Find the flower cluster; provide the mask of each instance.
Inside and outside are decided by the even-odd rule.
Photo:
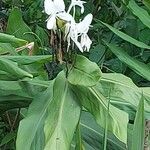
[[[76,22],[74,17],[75,13],[75,7],[77,6],[81,8],[81,13],[84,13],[84,8],[83,4],[87,2],[85,2],[80,0],[71,0],[71,3],[68,9],[68,11],[65,10],[65,5],[63,0],[45,0],[44,2],[45,14],[46,12],[49,16],[49,18],[47,20],[47,27],[49,30],[53,30],[54,32],[59,28],[57,25],[57,21],[59,20],[63,22],[64,22],[64,26],[65,38],[66,39],[68,44],[68,49],[70,46],[71,39],[74,42],[81,52],[85,51],[89,51],[92,42],[87,34],[91,23],[93,18],[92,14],[88,14],[81,22],[77,23]],[[73,8],[73,15],[70,14],[70,13]]]

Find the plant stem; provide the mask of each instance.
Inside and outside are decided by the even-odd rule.
[[[12,125],[11,122],[10,117],[8,111],[6,111],[6,116],[10,127],[10,129]]]
[[[107,150],[107,142],[108,128],[108,118],[109,114],[110,102],[110,93],[111,89],[110,88],[108,95],[108,104],[106,118],[105,128],[104,137],[104,143],[103,150]]]
[[[20,110],[22,109],[19,108],[16,113],[13,123],[11,129],[12,132],[18,119],[20,114]]]
[[[77,127],[76,136],[76,148],[74,149],[79,150],[83,150],[82,145],[81,133],[80,126],[80,120]]]

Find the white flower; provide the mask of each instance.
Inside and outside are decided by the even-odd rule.
[[[86,2],[79,0],[72,0],[71,4],[67,13],[65,10],[65,5],[63,0],[45,0],[44,3],[45,12],[49,15],[49,17],[47,21],[47,28],[51,30],[52,29],[55,31],[57,28],[56,21],[58,21],[58,27],[60,28],[58,19],[66,24],[62,26],[65,27],[65,35],[64,39],[66,39],[68,43],[68,47],[67,51],[69,48],[71,43],[71,39],[74,42],[81,52],[85,51],[89,51],[92,42],[90,39],[87,34],[89,29],[91,25],[90,25],[92,21],[93,17],[92,14],[88,14],[80,23],[76,23],[73,16],[69,14],[69,13],[72,8],[73,7],[77,6],[81,7],[81,11],[83,14],[84,10],[84,6],[82,5]],[[80,42],[79,40],[80,38]]]
[[[76,23],[73,17],[71,16],[70,15],[70,20],[68,20],[67,24],[66,22],[65,31],[65,39],[67,39],[68,44],[68,48],[69,48],[71,40],[74,42],[81,52],[83,52],[83,49],[80,42],[78,40],[78,34],[76,26]]]
[[[70,12],[73,7],[77,6],[81,7],[81,12],[83,15],[84,11],[84,7],[83,4],[87,2],[79,0],[78,0],[72,0],[68,10],[68,14]]]
[[[92,14],[88,14],[81,22],[76,25],[78,33],[80,34],[87,33],[89,29],[90,25],[91,27],[92,18],[93,20],[93,15]]]
[[[63,0],[45,0],[44,3],[45,12],[49,15],[50,15],[50,16],[47,21],[47,28],[51,30],[51,29],[56,30],[56,18],[60,13],[65,12],[65,5]]]
[[[84,21],[82,21],[76,25],[77,31],[79,36],[81,36],[81,45],[83,49],[83,51],[89,51],[89,50],[91,46],[92,42],[88,36],[87,34],[90,26],[91,26],[92,18],[93,20],[93,15],[92,14],[88,14],[83,20]]]
[[[66,39],[67,37],[68,46],[70,46],[70,39],[74,42],[81,52],[85,51],[89,51],[90,47],[92,43],[92,42],[88,36],[87,33],[89,29],[93,17],[92,14],[88,14],[80,23],[75,23],[75,21],[71,15],[70,17],[70,21],[66,23],[65,34]],[[81,41],[79,42],[78,40],[81,35]]]

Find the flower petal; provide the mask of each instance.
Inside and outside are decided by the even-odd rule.
[[[44,6],[45,12],[49,15],[53,14],[55,11],[54,4],[52,0],[45,0],[44,2]]]
[[[87,34],[83,34],[81,37],[81,45],[84,50],[84,51],[88,51],[88,53],[91,46],[92,42],[88,35]]]
[[[83,4],[87,2],[84,1],[76,0],[72,0],[68,10],[68,14],[74,6],[78,6],[81,7],[81,12],[83,15],[84,11],[84,7]]]
[[[83,52],[83,49],[80,42],[78,40],[78,36],[75,24],[71,23],[73,24],[69,23],[66,23],[65,33],[65,37],[67,38],[68,45],[70,45],[70,39],[74,42],[81,52]]]
[[[51,30],[51,29],[55,30],[56,28],[56,21],[55,17],[57,17],[55,15],[51,15],[48,20],[47,23],[47,29]]]
[[[67,22],[74,23],[75,25],[75,20],[74,19],[69,13],[63,12],[58,14],[57,13],[57,17],[58,17],[63,20]]]
[[[53,2],[56,10],[57,12],[61,12],[65,11],[65,5],[63,0],[54,0]]]
[[[78,33],[82,34],[83,33],[87,33],[88,31],[93,18],[93,15],[92,14],[88,14],[81,22],[76,25]]]

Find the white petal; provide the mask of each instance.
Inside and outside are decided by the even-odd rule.
[[[81,37],[81,45],[84,50],[85,51],[89,51],[89,50],[91,46],[92,42],[88,36],[87,34],[83,34]]]
[[[70,23],[66,23],[65,28],[65,34],[64,39],[67,39],[65,38],[70,39]]]
[[[83,15],[84,11],[84,7],[83,4],[87,2],[83,1],[77,0],[72,0],[72,1],[69,7],[68,12],[69,13],[74,6],[78,6],[81,7],[81,12]]]
[[[78,33],[87,33],[88,31],[93,18],[93,15],[92,14],[88,14],[81,22],[76,25]]]
[[[77,33],[75,24],[67,23],[66,25],[65,32],[65,36],[67,39],[68,45],[70,45],[70,39],[74,42],[81,52],[83,52],[83,49],[80,42],[78,40],[78,34]]]
[[[56,21],[55,17],[57,16],[53,15],[50,17],[49,18],[47,22],[47,27],[49,30],[54,29],[55,31],[56,25]]]
[[[84,7],[83,4],[87,2],[81,1],[77,0],[79,1],[74,2],[74,7],[75,5],[81,7],[81,12],[83,15],[84,11]]]
[[[66,11],[65,10],[65,5],[63,0],[54,0],[54,4],[55,8],[57,11],[58,12]]]
[[[74,19],[69,13],[63,12],[58,14],[57,13],[57,17],[58,17],[63,20],[67,22],[74,23],[75,25],[75,20]]]
[[[84,11],[84,6],[82,4],[81,8],[81,12],[83,15]]]
[[[67,13],[71,13],[70,12],[73,6],[72,3],[71,4],[68,9]]]
[[[83,49],[80,42],[78,42],[78,36],[77,32],[75,28],[71,28],[73,29],[70,29],[70,36],[73,42],[74,42],[81,52],[83,52]]]
[[[49,15],[53,14],[55,11],[54,4],[52,0],[45,0],[44,2],[44,6],[45,12]]]
[[[90,38],[88,37],[86,45],[86,49],[89,53],[89,51],[91,47],[92,42]]]

